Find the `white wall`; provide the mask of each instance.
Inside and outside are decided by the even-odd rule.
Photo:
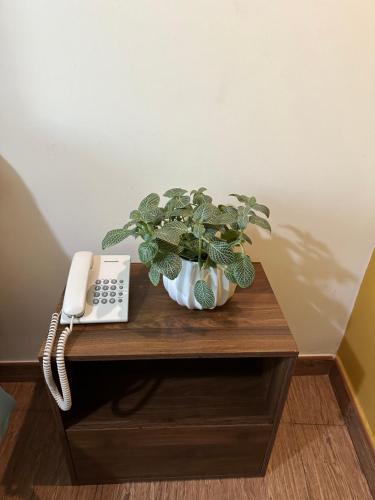
[[[262,262],[303,353],[335,353],[374,243],[375,179],[375,57],[375,3],[371,0],[282,0],[266,2],[260,0],[120,1],[0,1],[0,209],[1,359],[31,359],[35,356],[55,302],[63,286],[71,254],[79,248],[99,252],[101,239],[108,229],[121,225],[144,194],[176,186],[191,188],[204,184],[222,202],[230,191],[254,194],[272,208],[273,239],[257,233],[251,255]],[[137,256],[134,241],[117,249]]]

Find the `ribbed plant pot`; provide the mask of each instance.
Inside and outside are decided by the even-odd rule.
[[[178,276],[175,280],[171,280],[163,276],[163,284],[170,297],[180,305],[185,306],[190,309],[204,309],[194,297],[194,287],[196,282],[201,279],[204,279],[213,291],[215,298],[215,304],[213,308],[225,304],[233,295],[237,286],[229,281],[226,277],[222,269],[218,268],[199,269],[199,263],[182,259],[182,268]]]

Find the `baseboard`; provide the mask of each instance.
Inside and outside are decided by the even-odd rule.
[[[38,361],[2,361],[0,364],[0,382],[12,382],[33,381],[38,381],[41,377],[41,370]]]
[[[372,439],[367,431],[367,426],[362,416],[363,414],[356,400],[354,393],[351,389],[343,368],[338,358],[336,358],[329,375],[332,386],[356,452],[363,472],[367,480],[372,495],[375,499],[375,451]]]
[[[331,355],[318,355],[320,356],[312,355],[300,355],[297,360],[294,375],[302,376],[305,375],[328,375],[330,372],[335,361],[335,357]]]

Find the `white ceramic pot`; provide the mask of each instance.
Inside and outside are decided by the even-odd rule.
[[[179,304],[190,309],[203,309],[201,305],[196,300],[194,296],[194,285],[199,279],[204,279],[213,291],[215,298],[215,306],[221,306],[231,298],[235,291],[236,285],[230,282],[226,277],[222,269],[218,268],[199,269],[198,263],[182,259],[182,268],[178,276],[175,280],[171,280],[163,276],[163,280],[164,286],[170,297]]]

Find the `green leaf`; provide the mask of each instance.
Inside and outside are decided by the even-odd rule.
[[[231,206],[219,205],[219,209],[222,215],[221,216],[221,223],[224,224],[229,224],[233,223],[237,221],[238,214],[238,210],[235,208]]]
[[[203,236],[205,232],[205,228],[203,224],[200,224],[198,223],[193,225],[193,233],[195,237],[199,239]]]
[[[234,274],[234,263],[232,263],[225,268],[224,273],[228,280],[235,284],[237,284],[236,278]]]
[[[176,253],[176,254],[180,253],[181,249],[178,245],[174,245],[165,241],[160,239],[156,239],[156,244],[157,242],[160,251],[166,253]]]
[[[199,304],[205,309],[212,309],[215,305],[215,297],[213,292],[206,282],[203,280],[199,280],[195,283],[194,290],[194,295]]]
[[[160,199],[159,195],[155,193],[151,193],[141,201],[138,210],[143,221],[148,222],[152,222],[158,218],[163,215],[162,214],[161,210],[158,206]]]
[[[192,190],[190,194],[200,193],[204,193],[202,192],[207,191],[207,188],[203,187],[200,187],[200,188],[196,190]]]
[[[183,222],[179,221],[170,221],[156,231],[155,236],[158,238],[174,245],[178,245],[180,238],[183,234],[188,232],[188,228]]]
[[[150,280],[153,285],[156,286],[159,284],[160,278],[160,272],[157,265],[153,263],[150,268],[148,274]]]
[[[212,197],[203,193],[203,192],[199,190],[195,192],[193,196],[193,204],[196,205],[200,205],[204,203],[211,203],[212,201]],[[203,189],[205,188],[201,188],[199,189]]]
[[[174,280],[178,275],[182,267],[182,263],[181,259],[177,254],[169,253],[165,255],[161,254],[156,258],[154,262],[160,272],[170,280]]]
[[[246,288],[250,286],[253,282],[255,275],[255,270],[253,265],[248,255],[242,254],[237,254],[238,256],[233,264],[233,269],[228,272],[232,272],[235,279],[238,285],[242,288]]]
[[[255,215],[251,215],[249,218],[249,222],[265,229],[271,232],[271,227],[268,221],[265,219],[259,216]]]
[[[158,246],[156,242],[154,241],[145,241],[139,245],[138,252],[141,262],[146,263],[147,263],[151,262],[156,255],[158,251]]]
[[[238,239],[240,233],[238,231],[231,229],[227,229],[227,230],[221,233],[221,238],[225,240],[225,241],[229,243],[234,241]]]
[[[193,210],[191,206],[186,206],[188,207],[175,209],[169,214],[170,217],[174,217],[181,216],[186,218],[187,217],[191,217]]]
[[[239,202],[244,203],[247,205],[251,207],[252,206],[256,203],[256,199],[254,196],[250,197],[246,196],[247,195],[242,195],[234,193],[233,193],[228,196],[231,196],[236,197]]]
[[[194,210],[192,218],[194,222],[208,222],[214,218],[217,214],[218,210],[219,211],[217,207],[216,207],[210,203],[204,203],[200,205]]]
[[[234,254],[232,250],[230,245],[224,241],[218,240],[214,240],[209,242],[208,247],[208,253],[211,259],[215,262],[223,265],[230,264],[234,259]]]
[[[141,215],[139,211],[140,210],[133,210],[130,214],[130,218],[135,221],[137,222],[141,220]]]
[[[238,215],[237,222],[239,229],[243,230],[246,229],[246,228],[249,223],[249,214],[255,214],[249,206],[242,207],[242,206],[238,208]]]
[[[252,206],[252,209],[260,212],[264,214],[268,218],[270,215],[270,211],[268,207],[264,205],[256,203]]]
[[[250,244],[252,244],[252,240],[251,239],[246,233],[242,233],[242,237],[244,240]]]
[[[188,192],[187,191],[187,190],[179,188],[174,188],[167,190],[164,194],[165,197],[172,198],[177,196],[181,196]],[[190,197],[189,198],[190,200]]]
[[[134,230],[131,230],[122,228],[120,229],[115,229],[108,232],[104,238],[102,242],[102,248],[103,250],[107,248],[117,244],[122,241],[130,235],[134,234]]]
[[[178,209],[182,209],[186,207],[190,204],[190,198],[187,194],[187,196],[177,196],[173,198],[170,199],[167,203],[165,209],[166,207],[167,214],[171,214],[174,210]]]
[[[160,199],[159,195],[155,193],[152,193],[147,196],[141,201],[139,206],[139,210],[144,209],[155,207],[157,207],[160,201]]]

